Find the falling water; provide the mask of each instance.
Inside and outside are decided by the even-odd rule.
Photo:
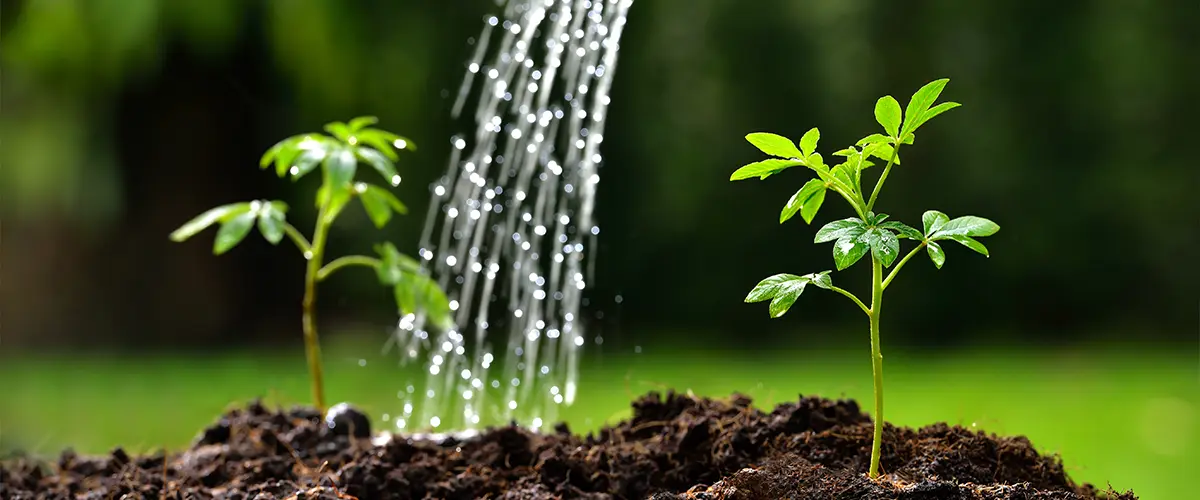
[[[514,421],[536,429],[555,420],[558,405],[572,403],[576,394],[579,356],[585,342],[580,313],[583,292],[591,279],[595,244],[599,231],[593,216],[605,121],[621,33],[633,0],[497,0],[505,9],[502,17],[487,16],[451,111],[455,119],[474,102],[470,135],[454,136],[446,174],[434,184],[419,255],[447,293],[458,329],[431,333],[424,329],[421,316],[402,317],[394,339],[406,361],[425,359],[423,391],[411,384],[399,394],[405,406],[396,424],[399,429],[474,428],[483,420]]]

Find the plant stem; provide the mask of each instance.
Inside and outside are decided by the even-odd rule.
[[[850,292],[843,289],[835,286],[831,286],[830,289],[847,297],[860,307],[865,313],[869,315],[871,314],[871,310],[860,301],[855,295]]]
[[[372,257],[355,255],[340,257],[330,262],[319,269],[316,276],[316,281],[322,281],[334,272],[344,267],[356,265],[378,268],[381,264],[380,260]]]
[[[302,234],[293,226],[287,222],[283,222],[283,227],[285,232],[295,244],[302,254],[305,254],[311,251],[312,246]]]
[[[326,208],[324,204],[319,209],[312,244],[309,251],[304,254],[308,261],[306,274],[302,321],[306,356],[309,368],[314,406],[323,414],[326,408],[325,403],[323,385],[323,370],[321,360],[321,354],[315,322],[316,285],[321,268],[323,252],[330,223],[326,216]]]
[[[889,173],[898,155],[898,151],[900,147],[900,142],[894,145],[893,154],[886,165],[884,170],[881,176],[878,180],[868,201],[866,211],[869,212],[873,209],[874,204]]]
[[[874,381],[874,430],[869,470],[869,477],[873,479],[878,477],[883,425],[884,425],[883,406],[883,390],[882,357],[880,349],[880,339],[879,330],[882,296],[883,292],[882,279],[882,263],[872,255],[873,276],[872,281],[872,306],[869,314],[870,324],[871,355]]]
[[[884,280],[882,284],[883,289],[886,289],[901,269],[906,263],[909,260],[923,248],[927,245],[927,241],[923,241],[901,260],[892,270]]]

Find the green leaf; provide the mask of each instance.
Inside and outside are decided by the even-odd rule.
[[[787,283],[781,287],[779,292],[774,298],[769,305],[769,313],[772,318],[776,318],[780,317],[788,311],[802,293],[809,280],[805,279],[801,279]]]
[[[758,177],[763,179],[784,169],[803,164],[802,162],[796,160],[774,159],[769,159],[745,165],[740,168],[731,175],[730,180],[734,181]]]
[[[285,165],[284,173],[291,172],[294,181],[313,171],[317,165],[325,159],[327,151],[324,147],[303,150],[295,159],[290,169]]]
[[[948,110],[961,106],[961,104],[956,102],[944,102],[926,111],[916,126],[917,128],[927,122],[934,117]]]
[[[876,227],[869,230],[862,237],[870,247],[874,258],[880,261],[884,267],[890,267],[898,255],[899,251],[899,243],[894,233],[884,229]]]
[[[897,232],[899,237],[921,241],[925,239],[923,233],[916,229],[897,221],[888,221],[878,225],[878,227],[889,229]]]
[[[955,241],[989,258],[990,256],[988,249],[980,242],[968,236],[955,234],[948,236],[948,239]]]
[[[880,143],[890,143],[891,138],[882,134],[875,133],[863,138],[859,140],[855,146],[862,147],[873,144]]]
[[[823,202],[824,198],[825,184],[818,179],[811,179],[799,190],[790,199],[781,212],[780,217],[780,223],[787,221],[803,208],[809,214],[806,216],[802,214],[806,222],[810,223],[817,210]]]
[[[789,139],[775,134],[759,132],[760,133],[752,133],[745,136],[746,140],[763,152],[769,155],[788,159],[795,158],[799,159],[805,156]]]
[[[771,299],[775,297],[786,283],[806,279],[796,275],[783,273],[771,276],[760,281],[749,293],[744,300],[747,303],[752,303],[759,302]]]
[[[213,252],[216,255],[221,255],[231,249],[243,240],[252,228],[257,217],[257,213],[250,211],[246,211],[238,214],[223,222],[218,232],[214,241]]]
[[[362,117],[357,117],[349,121],[348,128],[350,133],[356,133],[364,127],[378,123],[378,118],[373,116],[360,116]]]
[[[888,95],[880,98],[877,102],[874,111],[877,122],[882,125],[889,135],[894,137],[898,135],[898,131],[901,123],[901,111],[899,103],[892,96]]]
[[[285,213],[288,207],[283,202],[277,201],[265,202],[258,211],[258,228],[266,240],[273,244],[277,244],[282,240],[284,233]]]
[[[354,153],[349,147],[340,147],[330,153],[324,162],[327,182],[332,186],[339,187],[348,187],[354,179],[357,163]]]
[[[822,243],[847,238],[854,239],[863,234],[866,229],[864,222],[860,219],[854,217],[830,222],[819,229],[814,238],[814,243]]]
[[[900,135],[905,136],[916,131],[919,126],[929,119],[930,108],[939,96],[950,79],[939,79],[924,85],[912,96],[904,113],[904,122]],[[939,114],[955,106],[951,106],[946,108],[938,110],[935,114]]]
[[[213,224],[219,221],[225,221],[241,213],[249,212],[251,209],[251,202],[240,202],[216,207],[202,213],[184,224],[171,233],[168,237],[175,242],[183,242],[198,233],[206,229]]]
[[[885,143],[875,143],[864,147],[864,156],[873,156],[884,161],[893,161],[893,155],[896,155],[893,163],[897,165],[901,164],[901,161],[892,145]]]
[[[370,164],[390,184],[394,186],[399,184],[400,178],[394,165],[388,158],[377,150],[367,147],[360,147],[356,149],[357,156]]]
[[[386,155],[394,161],[399,158],[393,150],[407,150],[416,151],[417,147],[411,140],[396,134],[383,130],[374,128],[359,130],[358,135],[359,140],[369,144]]]
[[[348,142],[351,136],[353,135],[349,126],[345,123],[338,121],[328,123],[324,127],[324,129],[340,141],[344,142]]]
[[[799,144],[801,150],[806,158],[814,154],[820,137],[819,129],[815,127],[805,133],[802,137]]]
[[[822,271],[824,272],[810,274],[803,276],[810,279],[812,284],[824,289],[833,289],[832,281],[829,275],[830,271]]]
[[[882,223],[889,218],[889,215],[885,213],[876,214],[873,212],[868,212],[867,217],[865,223],[869,226],[876,226]]]
[[[285,148],[290,147],[294,148],[298,142],[310,134],[301,134],[284,139],[275,144],[264,153],[260,160],[260,168],[264,169],[275,161],[277,157]]]
[[[385,226],[392,216],[392,209],[382,195],[380,189],[370,189],[366,187],[367,185],[361,183],[357,185],[358,196],[366,212],[376,227],[381,229]]]
[[[945,223],[936,231],[935,236],[940,237],[947,237],[959,235],[977,237],[985,237],[995,234],[1000,229],[998,225],[987,219],[974,216],[965,216],[956,218]]]
[[[811,223],[825,198],[826,192],[822,183],[822,188],[819,190],[803,204],[801,211],[801,215],[807,224],[811,224]]]
[[[853,167],[850,163],[845,163],[835,166],[831,171],[831,173],[836,185],[841,188],[849,194],[853,194],[859,192],[858,185],[856,181],[857,175],[852,173]]]
[[[862,241],[862,234],[855,236],[844,236],[835,243],[833,249],[833,256],[837,270],[841,271],[849,267],[858,261],[866,254],[870,247],[866,242]]]
[[[430,323],[439,328],[448,328],[453,326],[453,320],[451,316],[448,301],[443,292],[432,279],[422,273],[410,272],[405,272],[402,278],[394,287],[394,294],[401,314],[416,314],[423,312]]]
[[[927,244],[927,252],[932,261],[938,269],[941,269],[945,261],[945,255],[943,250],[939,244],[930,240]]]
[[[936,232],[941,229],[941,227],[949,221],[949,217],[945,214],[939,211],[933,210],[925,212],[922,217],[923,225],[925,232],[925,236],[930,237]]]
[[[379,254],[381,264],[377,269],[377,274],[381,284],[388,285],[394,285],[401,280],[405,272],[417,272],[419,269],[419,264],[413,259],[399,252],[393,244],[389,242],[375,245],[374,250]]]

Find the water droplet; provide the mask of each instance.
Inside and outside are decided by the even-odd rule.
[[[363,359],[359,359],[357,363],[358,363],[358,366],[363,367],[367,366],[367,360]]]
[[[298,175],[299,173],[299,168],[296,166],[291,166],[289,169],[289,173],[294,176]]]
[[[440,426],[441,422],[440,418],[436,416],[432,416],[434,417],[431,417],[430,422],[431,427],[436,428]]]
[[[398,186],[401,182],[401,177],[398,175],[393,175],[391,179],[391,182],[392,186]]]

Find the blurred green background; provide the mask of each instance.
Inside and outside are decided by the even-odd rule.
[[[1200,4],[1185,0],[1095,1],[641,0],[632,8],[612,95],[597,211],[602,232],[588,311],[589,330],[606,341],[588,347],[578,402],[563,417],[583,432],[627,414],[628,400],[648,390],[672,387],[720,397],[740,389],[764,405],[805,394],[870,398],[867,332],[858,311],[834,294],[807,293],[785,319],[768,321],[765,305],[743,305],[744,293],[763,276],[831,269],[828,245],[811,245],[814,229],[797,220],[778,226],[777,212],[806,177],[790,172],[763,182],[728,183],[729,172],[762,156],[741,138],[750,131],[771,131],[795,138],[819,125],[825,151],[875,131],[871,109],[880,94],[905,98],[929,79],[952,78],[942,98],[965,104],[926,126],[879,202],[892,217],[915,225],[924,209],[989,217],[1004,228],[988,240],[990,259],[953,247],[941,272],[920,258],[892,286],[883,328],[889,420],[910,426],[945,420],[1005,434],[1026,434],[1044,451],[1062,453],[1073,478],[1137,490],[1145,498],[1187,498],[1200,453],[1200,354],[1197,298],[1196,133]],[[290,201],[303,228],[313,185],[282,183],[255,168],[257,157],[277,139],[367,113],[422,147],[404,158],[399,196],[412,207],[426,207],[429,183],[443,172],[451,136],[466,127],[449,118],[449,107],[484,15],[497,10],[490,0],[279,0],[7,0],[0,3],[0,271],[0,450],[36,450],[182,447],[224,407],[259,395],[286,405],[307,401],[297,315],[302,283],[301,258],[252,238],[230,254],[214,259],[205,240],[172,245],[165,235],[194,214],[218,204],[255,197]],[[321,303],[332,397],[363,403],[377,420],[395,408],[410,375],[379,350],[396,319],[390,299],[370,278],[348,274],[323,285]],[[366,251],[379,234],[353,210],[335,228],[332,252]],[[413,254],[423,217],[420,210],[386,227],[385,236]],[[860,265],[837,279],[859,293],[870,271]],[[844,217],[845,207],[831,203],[816,222]]]

